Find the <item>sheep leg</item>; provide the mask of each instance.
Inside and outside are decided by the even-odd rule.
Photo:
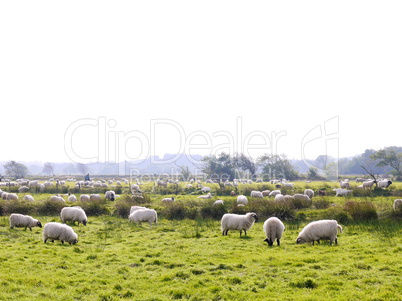
[[[277,237],[277,245],[280,246],[280,241]]]
[[[338,244],[338,241],[336,237],[335,240],[335,244]]]

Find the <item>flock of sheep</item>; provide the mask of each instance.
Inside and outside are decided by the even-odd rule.
[[[85,211],[79,206],[63,207],[60,213],[61,223],[55,222],[50,222],[45,225],[43,231],[43,238],[44,242],[57,240],[74,244],[78,242],[78,236],[72,227],[66,225],[66,222],[76,222],[87,225],[87,217]],[[337,244],[337,239],[338,229],[342,234],[342,227],[334,220],[320,220],[308,224],[299,234],[295,243],[319,242],[324,239]],[[228,213],[223,215],[221,221],[221,227],[222,235],[228,235],[228,230],[239,230],[241,236],[243,231],[246,236],[247,233],[258,219],[257,214],[250,212],[244,215],[234,214]],[[311,204],[315,192],[311,189],[306,189],[303,194],[283,195],[279,189],[271,191],[267,190],[261,191],[251,191],[250,197],[255,198],[273,197],[276,201],[299,200],[307,202],[307,204]],[[276,240],[278,247],[280,244],[280,240],[285,229],[283,222],[275,217],[270,217],[264,222],[263,227],[266,238],[264,241],[271,247]],[[128,218],[129,221],[137,223],[148,222],[150,226],[157,223],[158,218],[156,210],[140,206],[131,206]],[[11,228],[20,227],[28,228],[32,231],[32,227],[42,227],[41,222],[31,216],[14,213],[12,213],[9,219]],[[351,192],[349,180],[340,180],[340,188],[335,188],[336,196],[341,195],[345,195]],[[102,200],[100,194],[83,194],[79,197],[81,202]],[[0,188],[0,195],[2,199],[11,201],[18,200],[17,194],[4,192]],[[202,199],[208,199],[212,198],[210,187],[201,185],[201,191],[207,194],[198,197]],[[141,196],[142,192],[138,182],[130,186],[130,190],[133,195]],[[237,198],[237,206],[246,206],[248,202],[246,195],[239,195]],[[374,180],[366,180],[358,187],[364,189],[371,189],[375,182]],[[113,189],[105,192],[105,198],[109,200],[114,201],[117,197]],[[387,188],[393,183],[387,180],[377,181],[377,185],[382,188]],[[280,188],[282,184],[286,187],[293,187],[293,183],[289,183],[282,181],[270,182]],[[402,199],[398,199],[394,201],[393,206],[395,210],[402,210]],[[66,202],[59,194],[51,197],[51,201],[60,202]],[[170,203],[175,201],[174,197],[161,199],[163,203]],[[71,202],[76,202],[77,198],[73,195],[69,195],[67,199]],[[224,200],[216,200],[212,205],[223,205]],[[38,185],[37,181],[26,182],[26,186],[31,184]],[[30,195],[25,195],[23,198],[29,200]],[[77,182],[77,185],[85,185],[85,183]],[[161,181],[158,185],[165,185]]]

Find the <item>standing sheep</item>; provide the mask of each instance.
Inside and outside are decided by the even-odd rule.
[[[53,195],[55,196],[51,196],[50,201],[53,202],[65,203],[65,200],[59,195]]]
[[[262,193],[263,192],[257,191],[251,191],[250,196],[250,197],[257,198],[262,198],[264,197]]]
[[[268,246],[273,246],[273,244],[275,240],[277,241],[277,245],[280,246],[280,240],[284,231],[285,227],[282,221],[276,217],[271,217],[265,221],[263,225],[263,229],[267,238],[263,241],[268,243]]]
[[[206,195],[202,195],[197,198],[204,199],[208,199],[212,198],[212,196],[210,192],[209,191]]]
[[[231,230],[240,230],[240,238],[243,230],[246,236],[247,235],[247,231],[251,229],[251,228],[258,219],[258,216],[253,212],[249,212],[244,215],[232,214],[224,214],[221,220],[221,225],[222,235],[228,235],[228,231]]]
[[[114,201],[116,196],[115,197],[115,192],[111,190],[110,191],[106,191],[105,194],[105,198],[111,200],[109,201]]]
[[[153,222],[156,226],[157,222],[157,212],[153,209],[143,208],[145,209],[139,209],[134,211],[130,214],[128,219],[133,222],[141,224],[141,222],[148,222],[151,228]]]
[[[338,224],[336,220],[320,220],[318,221],[312,222],[305,226],[301,232],[300,232],[296,241],[297,244],[311,242],[314,246],[314,242],[317,241],[319,245],[321,239],[325,239],[330,240],[330,245],[334,242],[337,244],[337,238],[338,228],[342,234],[342,227]]]
[[[146,207],[142,206],[137,206],[133,205],[135,206],[131,206],[129,215],[133,213],[135,211],[141,209],[147,209]]]
[[[89,202],[90,200],[90,196],[87,194],[83,194],[81,195],[80,196],[80,202]]]
[[[101,196],[99,195],[101,194],[91,194],[90,197],[90,201],[93,202],[98,202],[102,200]]]
[[[43,234],[44,243],[46,243],[48,239],[54,242],[54,240],[60,240],[64,245],[64,241],[66,241],[70,244],[74,244],[78,243],[78,235],[74,232],[73,228],[67,225],[55,222],[50,222],[46,224],[45,223]]]
[[[339,188],[334,189],[332,190],[336,192],[336,195],[335,196],[341,195],[342,196],[346,195],[351,192],[353,191],[351,190],[350,190]]]
[[[42,228],[42,226],[41,222],[28,215],[25,215],[14,213],[10,215],[9,220],[10,224],[10,228],[19,227],[24,227],[26,231],[27,227],[28,228],[32,231],[32,227],[36,226]]]
[[[68,201],[71,202],[77,202],[77,197],[74,195],[69,195],[68,197]]]
[[[70,221],[74,223],[77,221],[79,223],[77,224],[82,223],[85,227],[87,223],[87,217],[85,212],[81,207],[76,206],[72,207],[63,207],[60,213],[60,217],[62,222],[65,223],[68,221]]]
[[[386,180],[382,180],[378,182],[378,187],[383,188],[388,188],[392,183],[392,181],[385,179]]]
[[[13,193],[7,193],[6,196],[5,200],[12,201],[18,201],[18,199],[19,199],[17,194]],[[3,194],[4,194],[3,192],[2,196],[3,198]]]
[[[33,196],[31,195],[25,195],[23,198],[23,200],[33,202],[34,200]]]
[[[169,197],[171,198],[163,198],[162,201],[164,203],[171,203],[175,201],[175,198],[173,197]]]
[[[371,189],[371,187],[377,182],[374,180],[367,180],[369,181],[364,181],[362,184],[362,188],[364,189],[369,188],[367,189]]]

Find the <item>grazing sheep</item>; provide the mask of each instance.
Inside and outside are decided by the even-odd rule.
[[[202,195],[197,198],[204,199],[208,199],[212,198],[212,196],[210,192],[209,191],[206,195]]]
[[[367,179],[359,177],[357,177],[356,180],[357,184],[359,182],[363,182],[367,180]]]
[[[330,245],[334,242],[337,244],[337,238],[338,228],[342,234],[342,227],[338,224],[336,220],[321,220],[312,222],[305,226],[301,232],[300,232],[296,241],[297,244],[310,242],[314,245],[315,240],[320,244],[320,240],[323,239],[330,240]]]
[[[114,191],[110,190],[111,191],[106,191],[105,194],[105,198],[111,200],[109,201],[114,201],[116,196]]]
[[[25,215],[14,213],[10,215],[9,220],[10,224],[10,228],[19,227],[24,227],[26,231],[27,227],[28,228],[32,231],[32,227],[37,227],[35,226],[42,228],[42,225],[40,221],[28,215]]]
[[[388,188],[392,183],[392,181],[385,179],[378,182],[378,187],[383,188]]]
[[[219,199],[220,200],[216,200],[213,204],[213,206],[220,205],[224,205],[224,201]]]
[[[8,193],[6,192],[2,192],[1,197],[3,200],[7,200]]]
[[[293,188],[294,187],[294,183],[284,183],[284,185],[283,183],[284,187]]]
[[[274,190],[269,193],[269,197],[274,197],[278,194],[281,194],[281,191],[279,190]]]
[[[175,201],[175,198],[173,197],[169,197],[171,198],[163,198],[162,201],[164,203],[171,203]]]
[[[206,186],[202,186],[201,184],[201,190],[203,193],[207,193],[211,191],[211,188]]]
[[[87,223],[87,217],[85,211],[80,207],[77,206],[73,207],[63,207],[60,213],[60,217],[62,222],[65,223],[68,221],[70,221],[74,223],[77,221],[79,223],[77,224],[82,223],[85,227]]]
[[[83,202],[89,202],[90,200],[90,196],[86,194],[82,194],[81,196],[80,194],[80,201]]]
[[[307,195],[311,200],[314,196],[314,190],[310,189],[305,189],[304,194]]]
[[[30,188],[34,188],[38,186],[39,182],[38,180],[33,180],[35,181],[29,181],[28,185]]]
[[[402,210],[402,199],[396,199],[395,201],[394,199],[393,208],[395,210]]]
[[[133,183],[130,187],[130,189],[132,194],[138,193],[142,193],[142,191],[139,186],[140,185],[134,184]]]
[[[228,231],[231,230],[240,230],[240,238],[243,230],[246,236],[247,235],[247,231],[251,229],[251,228],[258,219],[258,216],[253,212],[249,212],[244,215],[232,214],[224,214],[221,220],[221,225],[222,235],[228,235]]]
[[[133,213],[135,211],[141,209],[147,209],[146,207],[142,206],[131,206],[130,210],[130,214],[129,215]]]
[[[369,181],[364,181],[362,185],[363,190],[364,189],[369,188],[367,189],[371,189],[371,187],[377,182],[374,180],[367,180]]]
[[[350,189],[350,185],[349,181],[345,180],[345,181],[340,180],[339,183],[340,181],[340,188],[346,189]]]
[[[350,190],[339,188],[334,189],[332,190],[336,192],[336,195],[335,196],[341,195],[342,196],[346,195],[351,192],[353,191],[351,190]]]
[[[268,246],[273,246],[273,244],[275,240],[277,241],[277,245],[280,246],[280,240],[284,231],[285,227],[282,221],[276,217],[271,217],[265,221],[263,225],[263,229],[267,238],[263,241],[268,243]]]
[[[68,201],[71,202],[77,202],[77,197],[74,195],[69,195],[68,197]]]
[[[302,194],[294,194],[293,196],[294,200],[299,201],[307,202],[306,203],[306,205],[311,205],[312,203],[312,202],[308,195]]]
[[[55,196],[51,196],[50,201],[53,202],[58,202],[65,203],[65,200],[59,195],[53,195]]]
[[[31,195],[25,195],[23,198],[23,200],[33,202],[34,200],[33,196]]]
[[[275,200],[276,202],[280,202],[285,201],[285,196],[281,194],[276,194],[275,196]]]
[[[102,200],[101,196],[99,195],[101,194],[91,194],[90,197],[90,201],[93,202],[97,202]]]
[[[29,191],[29,187],[25,186],[23,186],[18,189],[18,193],[27,193]]]
[[[156,226],[157,222],[157,212],[153,209],[143,208],[145,209],[139,209],[134,211],[130,214],[128,219],[133,222],[141,224],[141,222],[148,222],[151,228],[153,222]]]
[[[60,240],[64,245],[64,240],[70,244],[74,244],[78,243],[78,235],[74,232],[73,228],[67,225],[55,222],[50,222],[46,224],[45,223],[43,234],[44,243],[46,243],[48,239],[53,242],[55,241],[53,240]]]
[[[243,195],[239,195],[237,198],[237,203],[238,205],[242,204],[243,205],[247,205],[248,201],[247,197]]]
[[[262,193],[264,197],[269,196],[270,192],[270,190],[263,190]]]
[[[250,197],[257,198],[262,198],[264,197],[262,193],[263,192],[257,191],[251,191],[250,196]]]
[[[326,196],[326,191],[322,190],[319,190],[318,193],[319,196]]]
[[[6,196],[5,200],[12,201],[18,201],[18,199],[19,199],[17,194],[13,193],[7,193]],[[3,198],[3,193],[2,196]]]

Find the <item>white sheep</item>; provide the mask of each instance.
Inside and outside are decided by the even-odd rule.
[[[392,181],[385,179],[378,182],[378,187],[383,188],[388,188],[392,183]]]
[[[346,181],[339,180],[341,181],[339,181],[340,183],[340,188],[346,189],[350,189],[350,185],[349,181],[344,180]]]
[[[10,224],[10,228],[19,227],[24,227],[26,231],[27,227],[28,228],[32,231],[32,227],[37,227],[35,226],[42,228],[42,225],[40,221],[28,215],[25,215],[14,213],[10,215],[9,220]]]
[[[394,199],[393,208],[395,210],[402,210],[402,199],[396,199],[395,201]]]
[[[342,234],[342,227],[338,224],[336,220],[318,220],[320,221],[315,221],[308,224],[303,229],[299,234],[296,241],[297,244],[302,243],[312,242],[312,245],[316,240],[320,244],[320,239],[325,239],[330,240],[330,245],[334,242],[337,244],[337,240],[338,228]]]
[[[197,198],[204,199],[208,199],[212,198],[212,196],[210,192],[205,195],[202,195]]]
[[[134,194],[138,193],[142,193],[142,191],[139,186],[140,185],[134,184],[133,183],[130,187],[131,193]]]
[[[167,196],[167,198],[163,198],[162,201],[164,203],[171,203],[175,201],[175,198],[173,197],[168,198]]]
[[[74,232],[73,228],[67,225],[60,223],[54,222],[50,222],[44,225],[43,235],[44,243],[46,243],[48,239],[49,240],[53,242],[55,241],[53,240],[60,240],[64,245],[64,240],[70,244],[74,244],[78,243],[78,235]]]
[[[106,191],[105,194],[105,198],[111,200],[109,201],[114,201],[116,197],[115,192],[116,191],[109,190],[111,191]]]
[[[251,228],[258,219],[258,216],[253,212],[249,212],[244,215],[232,214],[228,213],[223,215],[222,219],[221,220],[221,225],[222,235],[228,235],[228,231],[231,230],[240,230],[240,238],[243,230],[246,236],[247,235],[247,231],[251,229]]]
[[[277,241],[277,245],[280,246],[280,240],[285,229],[285,227],[282,221],[276,217],[271,217],[265,221],[263,225],[263,229],[267,238],[263,241],[268,243],[268,246],[273,246],[273,244],[275,240]]]
[[[276,194],[275,196],[275,200],[276,202],[280,202],[285,201],[285,199],[284,195],[280,194]]]
[[[314,190],[310,189],[305,189],[304,192],[305,196],[306,194],[311,200],[314,196]]]
[[[34,200],[33,196],[31,195],[25,195],[23,198],[23,200],[33,202]]]
[[[80,201],[83,202],[89,202],[90,200],[90,196],[87,194],[84,194],[80,195]]]
[[[284,185],[283,183],[284,187],[293,188],[294,187],[294,183],[284,183]]]
[[[91,194],[90,197],[90,201],[93,202],[97,202],[102,200],[101,196],[99,195],[101,194]]]
[[[3,200],[7,200],[8,193],[3,191],[1,195],[1,197]]]
[[[294,200],[299,201],[305,202],[305,205],[309,206],[313,203],[312,202],[308,195],[302,194],[294,194],[293,197]]]
[[[281,194],[281,191],[279,190],[274,190],[269,193],[269,197],[274,197],[278,194]]]
[[[257,198],[262,198],[264,197],[262,193],[263,192],[257,191],[251,191],[250,196],[250,197]]]
[[[71,202],[77,202],[77,197],[74,195],[69,195],[68,197],[68,201]]]
[[[77,224],[82,223],[85,227],[87,223],[87,216],[85,212],[81,207],[76,206],[72,207],[63,207],[60,213],[60,217],[62,222],[65,223],[68,221],[70,221],[74,223],[77,221],[79,223]]]
[[[139,209],[134,211],[130,214],[128,219],[133,222],[141,224],[141,222],[148,222],[151,228],[153,222],[156,226],[157,222],[157,212],[153,209],[143,208],[145,209]]]
[[[213,204],[213,206],[222,205],[224,205],[224,201],[220,199],[218,200],[216,200]]]
[[[55,196],[51,196],[50,201],[53,202],[65,203],[65,200],[59,195],[53,195]]]
[[[374,180],[367,180],[369,181],[364,181],[362,184],[362,188],[364,189],[369,188],[367,189],[371,189],[371,187],[377,182]]]
[[[342,195],[340,196],[344,196],[353,191],[351,190],[349,190],[341,188],[337,188],[332,190],[336,192],[336,195],[334,196]]]
[[[270,190],[263,190],[262,193],[264,197],[269,196],[270,192]]]
[[[17,194],[13,193],[8,193],[7,192],[6,197],[5,199],[9,201],[18,201],[18,199],[19,199]],[[2,196],[3,198],[3,195]]]
[[[147,209],[146,207],[142,206],[131,206],[129,215],[133,213],[135,211],[141,209]]]
[[[29,191],[29,187],[25,186],[22,186],[18,188],[18,193],[27,193]]]
[[[211,188],[207,186],[202,186],[201,184],[201,190],[203,193],[207,193],[211,191]]]
[[[248,201],[247,197],[243,195],[239,195],[237,198],[237,203],[238,205],[242,204],[243,205],[247,205]]]

